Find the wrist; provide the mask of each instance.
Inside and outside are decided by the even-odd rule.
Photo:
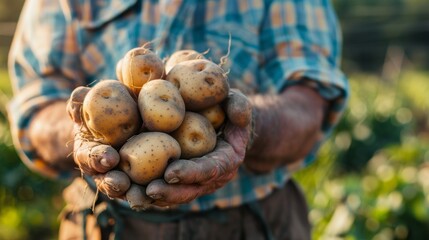
[[[70,121],[65,109],[66,105],[65,101],[56,101],[46,106],[39,111],[34,116],[29,127],[29,138],[38,156],[51,166],[60,170],[67,170],[74,167],[74,163],[72,155],[73,147],[73,123]]]

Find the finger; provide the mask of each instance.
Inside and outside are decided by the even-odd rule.
[[[239,127],[235,125],[228,123],[227,123],[224,129],[224,139],[231,145],[234,150],[235,153],[242,158],[246,157],[245,156],[246,150],[248,147],[251,136],[253,129],[250,126],[245,128]]]
[[[83,118],[82,120],[81,113],[81,108],[85,97],[89,91],[91,89],[88,87],[80,86],[73,91],[67,103],[67,111],[70,117],[74,122],[78,124],[82,124]]]
[[[231,89],[227,98],[225,107],[227,116],[229,121],[233,124],[239,127],[245,127],[249,125],[251,121],[252,115],[252,106],[250,102],[246,96],[237,89]]]
[[[175,184],[179,183],[184,184],[204,184],[214,180],[237,169],[242,162],[243,157],[238,156],[231,145],[222,140],[218,140],[217,146],[214,151],[202,157],[189,160],[178,160],[171,163],[167,168],[164,175],[164,180],[171,184]]]
[[[157,201],[153,203],[159,206],[166,206],[170,205],[177,204],[187,203],[204,194],[206,187],[198,185],[174,184],[174,185],[166,183],[163,179],[158,179],[151,182],[146,188],[146,194],[153,199]]]
[[[114,148],[109,145],[101,144],[97,142],[78,140],[75,141],[74,160],[79,167],[82,172],[89,175],[92,175],[100,173],[104,173],[114,168],[118,164],[120,159],[119,154]]]
[[[129,178],[124,172],[116,170],[112,170],[104,174],[99,174],[94,176],[94,180],[99,190],[106,195],[111,198],[118,198],[123,196],[127,191],[130,188],[131,182]]]
[[[151,203],[155,201],[148,196],[147,196],[145,187],[137,184],[132,184],[131,186],[126,193],[126,199],[132,209],[137,211],[144,210],[145,210],[151,207]]]

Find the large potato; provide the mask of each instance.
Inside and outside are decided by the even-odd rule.
[[[181,158],[188,159],[196,157],[200,157],[212,151],[216,144],[216,134],[214,129],[208,119],[199,114],[191,112],[186,112],[184,121],[180,127],[175,131],[170,134],[177,140],[180,145],[181,151],[182,151]]]
[[[83,101],[82,112],[85,125],[95,138],[93,140],[116,147],[120,147],[130,137],[137,133],[141,126],[141,120],[137,104],[134,100],[125,86],[117,80],[103,80],[93,87],[88,93]]]
[[[173,67],[179,63],[190,60],[201,59],[205,58],[204,57],[203,54],[193,50],[179,50],[172,54],[168,59],[165,64],[165,70],[167,74]]]
[[[227,75],[221,67],[210,61],[205,59],[199,59],[195,60],[191,60],[182,62],[174,66],[168,74],[166,79],[177,86],[183,98],[187,110],[194,111],[198,111],[215,105],[223,101],[228,96],[229,88],[227,77]]]
[[[129,87],[136,97],[139,95],[140,90],[144,84],[150,80],[155,79],[159,79],[163,77],[164,71],[164,66],[162,60],[154,53],[148,49],[142,47],[138,47],[140,48],[135,48],[126,53],[120,64],[120,68],[122,69],[122,74],[117,76],[122,77],[122,82],[128,87]]]
[[[146,128],[151,131],[170,132],[178,128],[184,119],[185,111],[185,106],[182,98],[177,88],[171,83],[165,80],[158,79],[160,80],[152,80],[144,85],[140,92],[138,100],[138,104],[143,121]]]
[[[133,182],[144,185],[155,179],[162,177],[167,166],[168,162],[179,158],[181,154],[181,150],[179,145],[176,140],[166,133],[156,132],[146,132],[135,136],[128,140],[119,151],[120,157],[121,159],[119,164],[119,168],[126,173],[131,178]]]

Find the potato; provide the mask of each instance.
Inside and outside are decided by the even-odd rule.
[[[123,83],[122,72],[122,65],[123,59],[121,59],[117,62],[116,67],[116,75],[118,80]]]
[[[227,75],[221,67],[210,61],[205,59],[199,59],[195,60],[191,60],[180,63],[174,66],[168,74],[166,79],[176,85],[182,96],[187,110],[194,111],[199,111],[220,103],[227,97],[229,90],[229,86],[227,78]]]
[[[164,71],[164,66],[162,60],[154,53],[148,49],[142,47],[138,48],[135,48],[127,52],[123,59],[121,64],[122,72],[122,79],[124,84],[134,93],[136,98],[139,94],[140,90],[144,84],[150,80],[155,79],[159,79],[163,77]]]
[[[116,80],[105,80],[100,82],[91,89],[84,100],[82,109],[84,122],[86,126],[93,136],[96,141],[116,147],[120,147],[127,139],[136,134],[141,126],[141,120],[137,104],[131,96],[128,90],[123,84]]]
[[[165,64],[165,70],[167,74],[173,67],[179,63],[190,60],[198,59],[202,59],[204,58],[203,54],[193,50],[181,50],[177,51],[170,56]]]
[[[121,159],[118,167],[125,172],[131,178],[133,182],[144,185],[155,179],[162,177],[167,166],[168,162],[180,158],[181,150],[178,142],[168,134],[159,132],[146,132],[135,136],[128,140],[119,151],[120,157]]]
[[[208,119],[214,128],[214,129],[218,129],[222,124],[223,123],[225,118],[225,114],[223,110],[220,106],[221,105],[216,105],[214,106],[203,110],[198,113],[200,114]]]
[[[153,200],[145,194],[146,188],[143,186],[141,186],[137,184],[131,184],[131,186],[129,190],[128,190],[126,194],[126,198],[130,206],[130,208],[137,211],[144,210],[150,207]]]
[[[252,116],[252,107],[247,97],[237,89],[231,89],[228,98],[226,102],[226,113],[229,120],[232,124],[237,126],[240,127],[245,127],[250,123]]]
[[[200,157],[212,151],[216,144],[216,134],[214,129],[208,119],[199,114],[191,112],[186,112],[184,120],[181,126],[175,131],[170,134],[177,140],[180,145],[181,151],[182,151],[181,158],[188,159],[196,157]]]
[[[159,80],[152,80],[144,85],[140,92],[138,100],[138,106],[145,126],[149,131],[170,132],[178,128],[184,119],[185,111],[185,106],[182,98],[177,88],[171,83],[165,80],[157,79]]]
[[[112,198],[117,198],[123,196],[127,191],[130,187],[131,183],[129,178],[124,172],[116,170],[111,170],[113,171],[110,171],[105,174],[101,174],[94,176],[94,180],[96,183],[98,189],[109,197]]]
[[[85,98],[91,88],[82,86],[80,86],[75,89],[72,93],[67,103],[67,111],[72,121],[78,124],[81,124],[83,120],[81,114],[82,116],[82,105]]]

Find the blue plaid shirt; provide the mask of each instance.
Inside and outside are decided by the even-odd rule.
[[[339,68],[340,48],[340,36],[336,17],[329,0],[252,0],[248,1],[216,0],[144,0],[71,0],[67,1],[47,0],[27,0],[22,13],[10,55],[10,72],[13,80],[15,95],[9,107],[10,119],[15,143],[24,162],[34,170],[50,176],[66,175],[55,170],[38,157],[29,141],[27,132],[29,124],[36,111],[51,101],[68,98],[75,86],[90,85],[101,79],[115,79],[115,64],[130,49],[151,42],[151,47],[163,58],[180,49],[192,49],[202,52],[210,50],[206,56],[217,63],[227,53],[229,40],[231,35],[231,48],[226,68],[230,69],[229,77],[231,86],[236,87],[248,94],[257,93],[277,93],[304,78],[309,80],[304,83],[317,89],[322,96],[331,102],[326,120],[321,130],[321,136],[326,137],[337,122],[344,108],[348,90],[347,80]],[[276,169],[268,174],[256,175],[241,168],[233,180],[215,193],[203,196],[180,208],[191,210],[204,210],[216,207],[230,207],[264,197],[285,183],[293,170],[304,166],[313,160],[322,139],[308,156],[297,164]]]

